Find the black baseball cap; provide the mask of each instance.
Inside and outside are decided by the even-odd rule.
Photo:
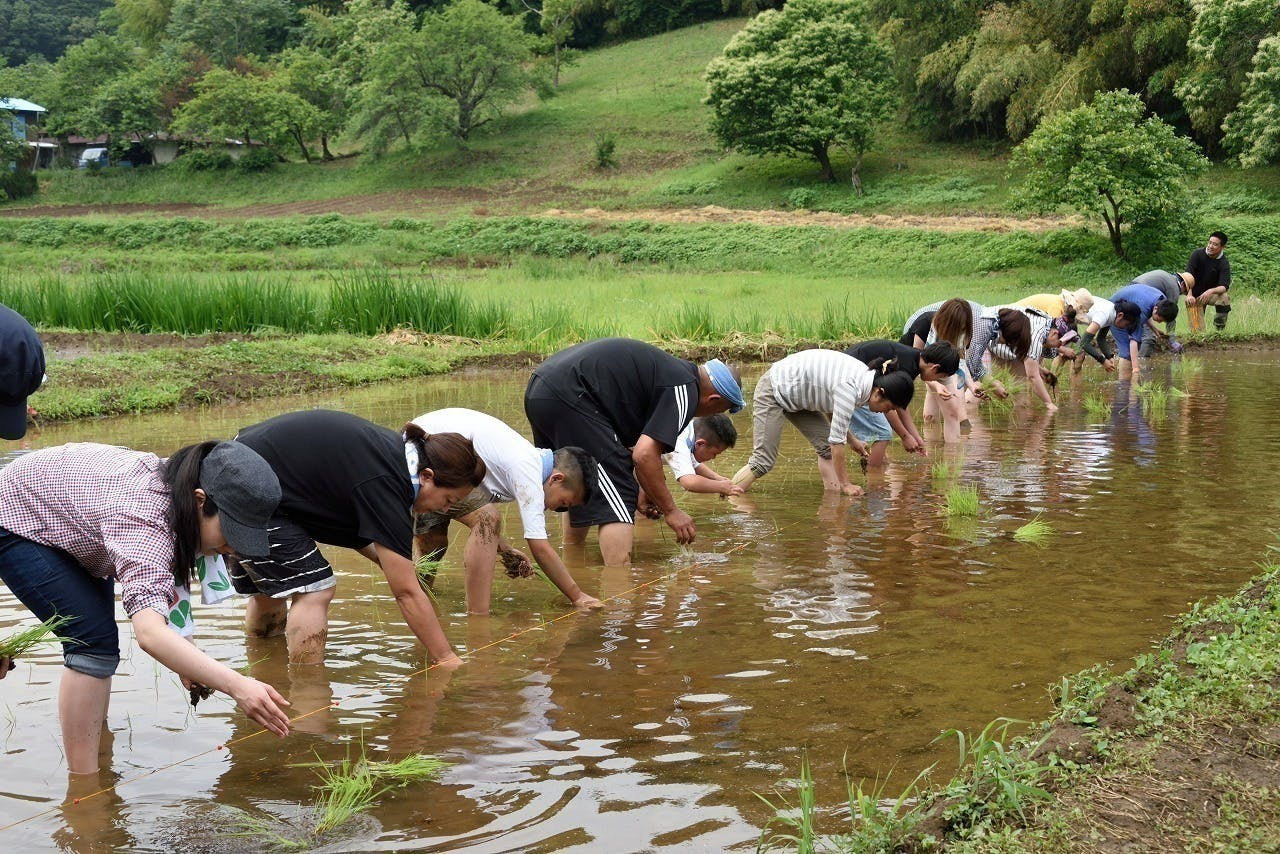
[[[0,305],[0,438],[11,440],[21,439],[25,435],[27,427],[27,398],[42,385],[45,374],[45,358],[41,342],[32,326],[20,315],[8,307]]]
[[[201,464],[199,486],[217,505],[222,531],[228,545],[239,555],[250,557],[266,557],[269,553],[267,526],[281,499],[281,487],[276,474],[262,457],[246,445],[233,441],[223,441],[214,447]]]

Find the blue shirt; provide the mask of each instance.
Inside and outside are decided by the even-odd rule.
[[[1113,294],[1109,299],[1114,303],[1120,300],[1127,300],[1137,305],[1141,313],[1139,321],[1134,327],[1126,330],[1114,325],[1111,328],[1118,350],[1118,355],[1128,359],[1130,340],[1141,343],[1145,326],[1152,314],[1155,305],[1164,298],[1164,294],[1159,290],[1151,286],[1137,283],[1131,283]]]

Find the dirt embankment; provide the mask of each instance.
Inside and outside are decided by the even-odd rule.
[[[594,207],[575,209],[542,206],[575,200],[582,192],[562,185],[498,190],[443,188],[388,192],[317,200],[225,207],[193,203],[142,204],[44,205],[0,210],[0,216],[17,218],[122,215],[244,219],[315,215],[335,213],[351,216],[397,214],[437,217],[443,211],[466,209],[474,216],[490,215],[490,206],[505,213],[543,208],[533,216],[600,222],[639,221],[686,224],[750,224],[770,226],[792,226],[912,228],[944,231],[1041,232],[1078,224],[1076,217],[1013,217],[968,213],[949,215],[913,214],[846,214],[819,211],[731,209],[712,205],[696,208],[654,208],[627,210],[606,210]]]

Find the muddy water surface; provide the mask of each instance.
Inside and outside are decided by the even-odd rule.
[[[537,580],[497,582],[493,617],[465,617],[457,538],[438,586],[443,623],[457,649],[475,651],[466,666],[451,674],[422,674],[424,652],[403,624],[385,583],[362,557],[334,548],[328,552],[341,571],[325,667],[288,668],[281,642],[244,641],[240,606],[197,608],[198,642],[212,655],[278,686],[302,717],[287,741],[260,734],[220,696],[191,711],[177,680],[129,642],[112,697],[110,775],[69,790],[56,719],[60,657],[52,650],[25,659],[0,685],[0,826],[37,816],[3,832],[10,851],[36,848],[234,851],[263,849],[263,837],[235,837],[239,807],[288,837],[307,822],[317,775],[305,764],[364,752],[381,760],[428,752],[452,763],[440,780],[384,794],[371,812],[318,841],[329,850],[714,850],[751,845],[768,813],[755,798],[795,773],[807,745],[823,803],[836,805],[842,794],[841,760],[855,777],[893,771],[902,784],[935,760],[949,773],[954,745],[932,743],[943,728],[978,729],[997,715],[1035,719],[1051,709],[1045,686],[1093,662],[1123,661],[1145,650],[1193,599],[1232,591],[1256,568],[1280,505],[1277,370],[1272,353],[1210,355],[1188,374],[1157,364],[1156,381],[1186,392],[1155,412],[1122,383],[1078,382],[1053,420],[1031,406],[981,414],[963,448],[924,460],[899,453],[859,500],[823,496],[807,446],[790,430],[780,466],[742,501],[683,495],[700,533],[692,552],[681,551],[664,525],[641,523],[634,569],[600,569],[594,544],[567,557],[583,588],[610,601],[602,613],[567,616],[556,594]],[[318,405],[345,408],[392,427],[436,406],[465,405],[501,415],[523,430],[523,373],[470,374],[328,396],[47,428],[29,439],[30,448],[88,439],[165,453],[193,440],[232,436],[237,428],[284,410]],[[958,484],[978,487],[983,508],[979,518],[948,523],[943,506],[946,482],[931,476],[931,462],[952,460]],[[1045,549],[1012,541],[1012,531],[1037,515],[1055,529]],[[30,618],[0,587],[0,636]],[[715,466],[731,474],[749,454],[749,418],[738,417],[744,439]],[[1108,402],[1090,415],[1082,404],[1093,394]],[[117,780],[114,790],[63,804]]]

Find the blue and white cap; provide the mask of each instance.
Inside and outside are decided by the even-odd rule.
[[[704,364],[716,392],[730,404],[729,413],[736,413],[742,410],[745,404],[741,387],[734,377],[732,372],[726,364],[719,359],[712,359]]]

